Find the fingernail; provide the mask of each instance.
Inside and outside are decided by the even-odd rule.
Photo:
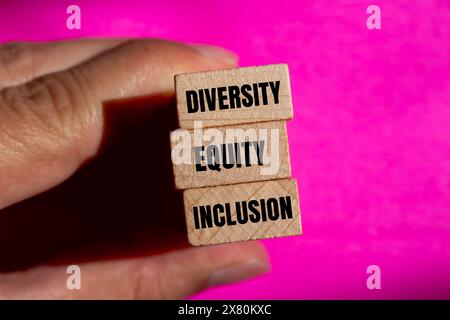
[[[237,64],[238,60],[238,56],[234,53],[223,48],[210,45],[196,44],[190,46],[199,52],[204,56],[209,59],[218,60],[225,63],[229,65],[235,66]]]
[[[260,260],[256,259],[252,259],[244,263],[227,267],[216,271],[210,276],[209,281],[209,285],[213,286],[232,283],[238,281],[243,280],[254,277],[261,274],[265,273],[271,269],[267,261]]]

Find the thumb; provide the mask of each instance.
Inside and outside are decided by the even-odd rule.
[[[209,287],[227,284],[253,277],[268,271],[270,267],[265,249],[257,242],[244,242],[189,249],[175,253],[161,256],[158,267],[161,272],[159,274],[159,291],[157,295],[160,298],[167,298],[172,299],[183,298],[191,295]],[[143,283],[140,287],[142,291],[137,293],[137,298],[145,298],[152,295],[152,290]]]
[[[21,274],[8,274],[0,277],[0,298],[5,299],[178,299],[187,297],[204,289],[213,286],[230,283],[249,278],[268,271],[269,267],[268,259],[264,248],[257,242],[243,242],[230,244],[191,248],[151,257],[88,263],[79,265],[81,272],[81,290],[68,290],[66,286],[67,275],[63,266],[56,266],[36,268]]]

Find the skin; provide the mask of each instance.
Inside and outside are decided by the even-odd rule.
[[[0,226],[11,208],[27,208],[20,204],[35,196],[56,187],[72,176],[87,163],[95,162],[105,139],[105,101],[124,101],[130,97],[157,96],[174,99],[174,74],[235,67],[238,60],[234,54],[217,47],[188,45],[158,40],[83,40],[51,43],[9,43],[0,46]],[[269,269],[268,257],[259,242],[244,242],[231,244],[192,248],[187,246],[152,254],[121,258],[101,259],[93,258],[61,264],[38,264],[0,274],[0,299],[168,299],[185,298],[208,287],[243,280],[265,272]],[[71,263],[79,265],[82,272],[82,290],[68,290],[66,286],[66,266]],[[152,112],[162,107],[155,103],[147,102],[144,111]],[[38,220],[45,210],[35,210],[26,213]],[[120,106],[126,113],[126,102]],[[51,201],[51,196],[41,201]]]

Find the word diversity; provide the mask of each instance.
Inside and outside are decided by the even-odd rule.
[[[286,126],[286,120],[291,119],[293,114],[288,66],[283,64],[175,75],[178,117],[180,129],[171,132],[171,151],[174,173],[175,187],[183,192],[184,204],[189,242],[195,246],[275,237],[300,235],[302,231],[301,226],[297,184],[295,180],[290,178],[291,172]]]

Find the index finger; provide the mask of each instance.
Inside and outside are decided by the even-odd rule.
[[[19,85],[44,75],[66,69],[87,60],[92,57],[100,53],[110,49],[126,41],[125,39],[84,39],[84,40],[49,42],[37,42],[33,43],[25,42],[11,42],[0,45],[0,89],[10,86]]]
[[[236,62],[235,56],[223,50],[212,47],[196,47],[158,40],[141,40],[128,42],[97,56],[82,64],[66,70],[39,78],[20,86],[6,88],[0,92],[0,208],[4,207],[48,189],[68,178],[83,162],[96,154],[103,136],[104,115],[103,104],[106,100],[145,95],[159,95],[174,96],[174,74],[181,73],[225,68],[234,66]]]

